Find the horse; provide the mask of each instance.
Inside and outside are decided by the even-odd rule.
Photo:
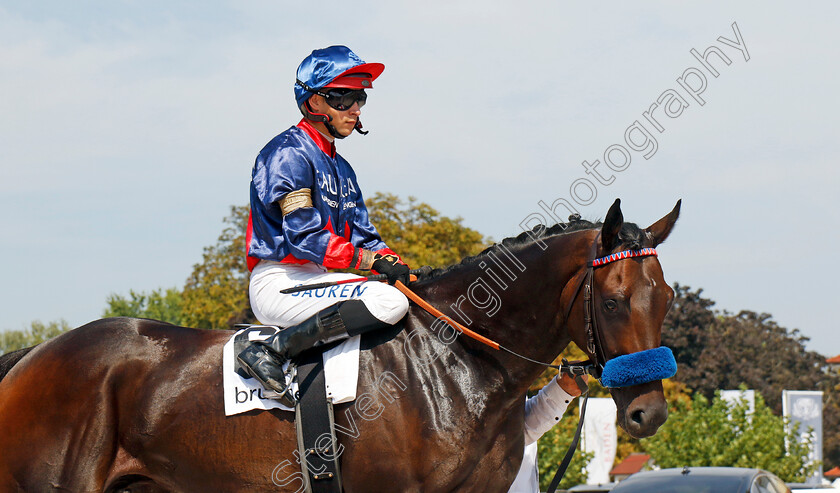
[[[362,340],[357,400],[334,407],[344,492],[506,492],[518,471],[523,453],[524,402],[529,385],[545,370],[540,362],[553,361],[572,340],[594,360],[598,356],[588,350],[583,298],[577,288],[592,259],[626,249],[654,248],[668,237],[678,217],[680,204],[646,229],[624,221],[617,199],[601,224],[578,220],[521,233],[447,268],[433,271],[410,286],[424,300],[510,351],[499,351],[456,333],[448,324],[413,305],[401,325],[366,335]],[[188,328],[146,319],[116,318],[94,321],[37,346],[5,357],[7,372],[0,382],[0,491],[139,492],[301,492],[300,456],[296,451],[294,413],[277,410],[251,411],[226,418],[222,398],[221,350],[231,331]],[[659,347],[662,322],[674,298],[655,255],[617,261],[595,271],[591,303],[600,322],[601,355],[607,359]],[[610,390],[617,407],[617,423],[633,437],[652,436],[668,416],[661,380]]]

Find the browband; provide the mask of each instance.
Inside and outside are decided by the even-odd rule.
[[[654,256],[659,256],[654,248],[644,248],[639,250],[627,250],[596,259],[592,261],[592,267],[597,267],[605,265],[611,262],[623,259],[635,257]]]

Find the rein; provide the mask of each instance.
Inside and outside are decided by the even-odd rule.
[[[574,375],[581,375],[592,372],[593,365],[570,365],[565,362],[561,365],[556,365],[539,361],[520,354],[496,342],[469,329],[441,312],[412,291],[400,281],[396,281],[395,287],[402,292],[405,296],[432,315],[445,322],[455,329],[467,336],[484,344],[492,349],[505,351],[521,359]]]
[[[564,313],[564,323],[568,323],[572,308],[579,294],[583,290],[584,321],[587,351],[591,355],[590,360],[571,365],[564,359],[560,365],[538,361],[518,353],[460,324],[424,300],[399,280],[393,285],[409,299],[431,314],[465,335],[495,350],[503,350],[521,359],[572,375],[581,391],[582,401],[578,425],[573,439],[548,488],[547,493],[555,492],[570,463],[579,442],[589,395],[588,384],[581,378],[585,374],[591,374],[607,388],[630,386],[658,379],[669,378],[676,373],[676,362],[669,348],[661,347],[641,351],[608,359],[604,351],[605,344],[597,320],[593,290],[595,269],[616,261],[638,257],[659,256],[654,248],[645,248],[614,253],[600,258],[595,258],[600,233],[592,245],[592,251],[582,273],[576,275],[577,281],[570,281],[566,286],[574,285],[574,290]],[[313,285],[295,288],[296,290],[311,289]],[[370,280],[364,277],[347,282]]]
[[[404,294],[409,299],[432,315],[442,320],[460,332],[496,350],[503,348],[498,343],[467,328],[441,312],[412,291],[404,284],[399,280],[393,285]]]
[[[636,257],[659,256],[654,248],[645,248],[638,250],[627,250],[599,258],[595,258],[598,242],[597,238],[592,247],[591,259],[585,265],[585,272],[578,279],[564,314],[564,322],[568,322],[572,307],[582,288],[584,300],[584,319],[587,350],[592,356],[588,364],[571,365],[564,359],[560,366],[535,360],[519,354],[482,335],[476,333],[445,315],[420,297],[399,281],[394,285],[405,295],[429,313],[444,321],[460,332],[496,350],[503,350],[530,362],[553,368],[572,375],[581,391],[582,400],[578,424],[572,442],[549,485],[546,493],[555,493],[576,451],[580,438],[589,396],[589,387],[582,377],[585,372],[591,374],[597,379],[601,379],[608,361],[604,352],[604,344],[601,331],[597,321],[593,291],[595,269],[616,261]],[[657,348],[637,353],[642,354],[664,348]],[[627,356],[620,356],[614,359],[627,358]]]
[[[584,368],[586,373],[593,374],[596,378],[600,377],[607,360],[603,352],[603,343],[594,314],[594,301],[592,295],[592,288],[594,281],[594,269],[608,264],[615,261],[629,258],[658,255],[654,248],[646,248],[639,250],[629,250],[616,253],[589,261],[585,265],[586,271],[579,278],[572,296],[567,306],[564,316],[564,320],[568,320],[573,305],[582,287],[584,292],[584,317],[587,340],[587,349],[595,358],[591,365],[556,365],[535,360],[520,354],[492,340],[469,329],[441,312],[412,291],[400,281],[395,282],[395,287],[399,290],[409,299],[432,315],[444,321],[455,329],[467,336],[495,350],[503,350],[513,355],[530,362],[576,375],[582,374],[579,368]],[[597,246],[597,239],[593,246],[593,251]]]

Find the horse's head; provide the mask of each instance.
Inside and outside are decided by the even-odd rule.
[[[639,438],[653,435],[665,421],[668,413],[660,378],[671,376],[675,368],[673,357],[667,348],[660,348],[662,322],[674,299],[674,292],[664,280],[662,269],[653,249],[667,238],[679,215],[680,203],[667,215],[644,230],[631,223],[624,223],[618,199],[606,216],[599,235],[589,255],[600,260],[595,267],[588,267],[581,295],[576,297],[574,309],[568,324],[573,339],[602,370],[601,381],[610,391],[617,406],[619,425],[633,437]],[[587,283],[591,289],[591,295],[587,295]],[[587,323],[587,312],[591,322]]]

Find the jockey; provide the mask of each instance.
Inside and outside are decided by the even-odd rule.
[[[287,327],[265,341],[254,342],[237,356],[239,363],[283,403],[292,407],[296,400],[289,390],[291,375],[282,371],[284,364],[304,350],[395,324],[408,312],[408,299],[392,285],[398,280],[408,284],[409,267],[387,246],[371,223],[353,168],[335,149],[335,139],[344,139],[355,130],[365,135],[359,117],[373,81],[385,70],[382,63],[366,63],[344,45],[314,51],[299,65],[294,90],[297,105],[303,116],[300,122],[274,138],[259,152],[252,173],[250,196],[251,215],[247,232],[248,266],[251,271],[249,293],[252,309],[261,323]],[[327,268],[368,270],[386,275],[391,285],[371,282],[293,294],[279,294],[282,289],[304,284],[336,281],[357,276],[327,272]]]
[[[537,463],[537,440],[560,421],[572,400],[581,395],[581,391],[573,377],[566,373],[560,373],[540,390],[536,396],[527,399],[525,405],[525,449],[519,472],[508,493],[540,493]]]

